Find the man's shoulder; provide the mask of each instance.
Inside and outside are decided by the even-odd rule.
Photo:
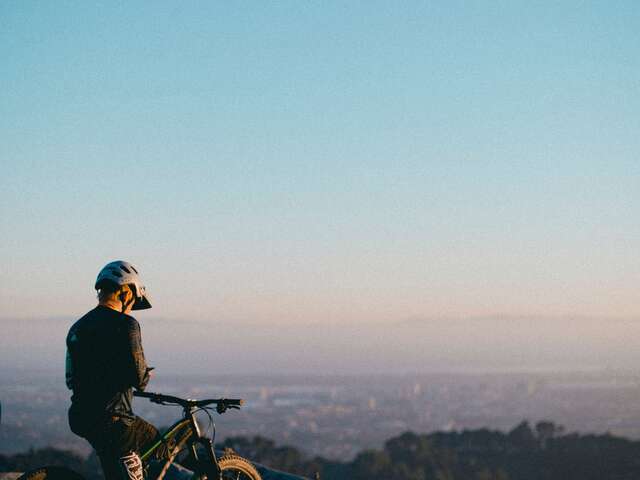
[[[75,322],[70,328],[69,333],[85,329],[94,330],[101,330],[103,329],[112,330],[115,325],[115,330],[122,330],[122,326],[126,329],[139,329],[139,325],[136,319],[131,316],[106,307],[98,306],[88,312]]]
[[[132,325],[139,326],[139,324],[137,320],[132,316],[131,315],[122,313],[123,314],[121,314],[126,323]]]
[[[123,324],[124,325],[126,330],[130,332],[139,332],[140,330],[140,326],[137,320],[133,317],[127,314],[121,313]]]
[[[125,332],[140,331],[140,326],[136,319],[130,315],[121,312],[110,308],[99,305],[95,310],[97,316],[93,318],[101,322],[101,328],[105,328],[109,330],[120,332]]]
[[[96,316],[96,309],[94,308],[86,313],[80,318],[70,327],[69,332],[75,331],[81,328],[89,321],[94,317]]]

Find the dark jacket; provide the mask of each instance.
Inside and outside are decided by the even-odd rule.
[[[132,409],[132,388],[143,390],[149,379],[149,372],[142,349],[139,323],[132,317],[103,306],[97,306],[76,322],[70,329],[66,339],[67,349],[66,380],[68,388],[73,390],[72,403],[69,413],[69,420],[72,431],[79,434],[98,423],[114,417],[120,417],[126,420],[135,418]]]

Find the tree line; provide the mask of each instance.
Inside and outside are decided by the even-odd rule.
[[[323,480],[362,480],[381,477],[387,480],[628,480],[640,478],[640,442],[607,434],[601,435],[566,433],[563,428],[551,422],[539,422],[533,426],[524,421],[508,432],[483,429],[423,434],[407,432],[386,441],[382,449],[363,451],[351,461],[338,461],[317,457],[309,458],[296,448],[289,446],[278,446],[271,440],[261,437],[232,437],[219,444],[219,448],[232,448],[239,454],[275,469],[312,478],[318,473]],[[0,455],[0,471],[23,471],[46,464],[67,466],[81,473],[90,480],[101,478],[99,464],[94,454],[86,459],[74,453],[48,448],[10,456]]]

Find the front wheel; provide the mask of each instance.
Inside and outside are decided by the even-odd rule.
[[[235,454],[225,454],[218,459],[218,464],[222,472],[222,480],[261,480],[261,476],[252,464],[247,460]]]

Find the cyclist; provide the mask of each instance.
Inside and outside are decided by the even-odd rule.
[[[74,433],[88,440],[98,454],[106,480],[126,479],[143,480],[143,467],[138,453],[146,445],[160,438],[158,430],[152,425],[134,414],[132,410],[132,388],[144,390],[152,375],[151,368],[147,366],[142,348],[139,323],[129,314],[132,310],[151,309],[151,304],[139,276],[137,268],[125,261],[115,261],[108,264],[99,272],[95,285],[98,295],[98,305],[77,321],[68,332],[67,339],[66,384],[73,392],[69,414],[69,426]],[[157,459],[167,456],[167,447],[158,449]]]

